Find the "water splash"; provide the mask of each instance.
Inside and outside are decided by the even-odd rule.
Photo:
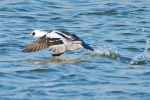
[[[109,46],[104,46],[100,45],[100,47],[99,45],[97,49],[95,49],[94,53],[98,55],[107,56],[108,57],[115,58],[117,53],[117,50],[113,48],[115,47]]]
[[[137,55],[131,60],[130,64],[135,65],[145,64],[148,60],[149,57],[150,59],[150,54],[148,53],[149,45],[149,40],[146,40],[146,45],[144,50],[145,51]]]

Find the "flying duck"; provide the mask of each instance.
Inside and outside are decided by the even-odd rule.
[[[39,51],[44,49],[53,50],[51,51],[56,52],[56,54],[52,54],[52,56],[59,56],[68,50],[75,50],[83,47],[85,50],[90,51],[94,51],[91,47],[78,37],[74,34],[72,34],[68,32],[56,30],[52,31],[48,33],[44,31],[40,30],[34,30],[30,35],[34,37],[38,37],[38,39],[27,45],[23,47],[23,51],[30,52],[34,52]]]

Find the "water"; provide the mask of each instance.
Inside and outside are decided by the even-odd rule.
[[[85,100],[83,99],[92,100],[150,100],[150,62],[149,45],[150,31],[149,27],[150,21],[150,0],[123,0],[119,1],[113,0],[78,0],[74,1],[60,0],[49,1],[45,0],[32,0],[28,1],[22,0],[15,1],[9,0],[0,1],[0,68],[0,100]],[[34,53],[28,53],[22,52],[21,47],[35,40],[34,38],[28,36],[27,34],[31,33],[35,29],[39,29],[49,31],[56,29],[59,29],[74,33],[77,35],[94,48],[95,52],[87,52],[82,49],[74,51],[69,51],[59,57],[51,57],[52,52],[45,50]]]

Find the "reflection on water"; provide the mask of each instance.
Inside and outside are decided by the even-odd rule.
[[[45,58],[38,60],[29,59],[25,61],[31,62],[37,64],[48,64],[55,63],[53,64],[62,63],[73,63],[82,61],[87,60],[93,57],[95,55],[88,55],[90,56],[85,56],[81,58],[82,57],[78,58],[73,58],[59,57],[53,57]]]

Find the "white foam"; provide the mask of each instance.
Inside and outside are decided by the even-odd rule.
[[[134,64],[132,65],[137,64],[143,63],[142,64],[147,62],[150,57],[150,54],[148,53],[149,45],[149,40],[146,40],[146,45],[144,50],[145,51],[137,55],[131,60],[130,64]]]
[[[117,53],[117,50],[113,48],[115,47],[109,46],[97,46],[99,47],[95,49],[94,52],[95,53],[101,55],[110,56],[114,57]]]

